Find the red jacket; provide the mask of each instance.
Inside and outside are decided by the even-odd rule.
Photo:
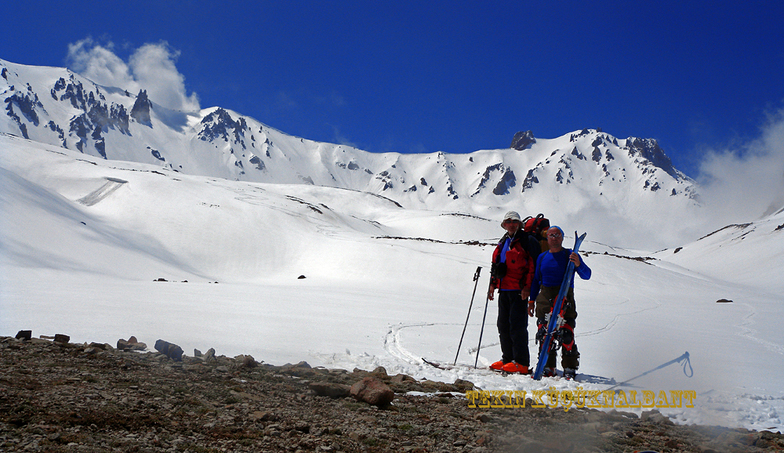
[[[527,241],[527,234],[520,229],[511,241],[509,249],[506,254],[506,273],[499,283],[498,278],[493,278],[493,287],[502,290],[515,290],[530,289],[531,284],[535,273],[535,262],[523,248],[524,241]],[[500,263],[500,255],[508,236],[508,232],[501,239],[493,254],[493,263]]]

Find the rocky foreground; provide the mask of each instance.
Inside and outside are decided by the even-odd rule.
[[[173,359],[164,353],[121,350],[105,344],[72,344],[60,337],[57,341],[0,337],[0,451],[65,452],[272,452],[276,451],[305,452],[543,452],[554,451],[577,452],[687,451],[691,452],[784,451],[784,436],[775,433],[702,426],[676,426],[655,411],[642,415],[584,409],[472,409],[463,395],[474,386],[465,380],[450,384],[417,380],[405,375],[390,376],[382,369],[349,371],[312,368],[305,363],[275,367],[259,363],[249,355],[232,358],[211,355]]]

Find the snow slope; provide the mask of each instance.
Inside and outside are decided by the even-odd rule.
[[[610,387],[600,378],[631,379],[689,352],[694,377],[688,378],[678,363],[656,370],[621,387],[625,392],[695,390],[694,408],[659,408],[680,423],[703,423],[777,430],[784,428],[784,342],[770,325],[784,313],[778,266],[758,266],[758,256],[779,263],[784,244],[781,213],[742,228],[729,228],[682,247],[652,254],[636,252],[591,241],[595,228],[613,229],[612,219],[600,226],[558,221],[567,232],[588,230],[584,258],[594,271],[592,280],[576,282],[579,317],[576,330],[583,383],[547,378],[538,383],[525,376],[502,376],[473,366],[484,304],[492,242],[503,233],[496,218],[406,207],[382,196],[354,190],[306,185],[243,182],[178,173],[156,165],[106,160],[0,133],[0,335],[13,335],[20,329],[33,329],[34,335],[66,333],[75,341],[116,342],[133,334],[150,346],[159,338],[181,345],[187,354],[212,347],[222,355],[252,354],[257,360],[275,364],[305,360],[315,366],[370,369],[383,365],[389,372],[447,381],[462,377],[487,390],[602,390]],[[451,364],[466,317],[476,266],[484,267],[456,368],[442,370],[423,364],[421,357]],[[483,367],[500,356],[495,326],[496,308],[490,303],[479,362]]]

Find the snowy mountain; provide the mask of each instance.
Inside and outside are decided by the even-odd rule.
[[[757,221],[729,225],[706,235],[696,241],[677,248],[660,251],[654,255],[662,260],[679,265],[702,274],[754,288],[759,292],[771,291],[770,296],[773,300],[779,299],[784,292],[784,280],[780,278],[780,269],[784,268],[784,208]]]
[[[719,229],[706,229],[695,183],[676,169],[654,139],[621,138],[590,128],[551,139],[537,138],[530,130],[514,135],[510,148],[461,154],[375,154],[342,145],[319,143],[291,136],[224,108],[182,113],[162,107],[143,90],[130,94],[119,88],[99,86],[64,69],[23,66],[0,60],[0,95],[5,107],[0,116],[0,335],[31,328],[35,335],[66,333],[75,341],[108,342],[132,335],[151,345],[160,337],[186,350],[214,348],[222,355],[251,354],[258,360],[278,364],[303,360],[317,366],[371,369],[382,365],[390,372],[443,381],[469,380],[482,389],[532,391],[546,387],[560,391],[607,390],[610,384],[651,372],[620,388],[629,391],[695,391],[695,407],[655,406],[675,421],[780,430],[784,411],[782,340],[770,323],[783,317],[781,268],[784,263],[784,210]],[[593,270],[592,279],[575,283],[580,315],[575,334],[581,353],[581,382],[500,375],[482,368],[498,358],[494,303],[489,305],[483,343],[478,347],[484,304],[473,304],[462,349],[456,349],[477,266],[483,267],[479,288],[486,287],[493,242],[503,233],[497,220],[509,208],[527,215],[542,212],[567,231],[588,231],[582,254]],[[656,369],[689,351],[693,376],[675,366]],[[458,363],[453,369],[435,369],[421,358]],[[530,322],[529,349],[535,357],[534,324]],[[645,409],[623,407],[618,410],[640,413]]]
[[[114,342],[132,335],[151,345],[159,338],[178,344],[187,352],[212,348],[222,355],[250,354],[259,361],[276,364],[305,360],[313,366],[369,369],[384,365],[389,373],[452,382],[460,377],[484,389],[531,391],[550,387],[560,391],[607,390],[610,377],[620,382],[654,370],[620,389],[651,392],[695,391],[695,407],[656,407],[679,423],[699,423],[781,430],[784,410],[782,340],[770,321],[782,319],[780,271],[784,246],[784,219],[781,212],[762,220],[727,228],[692,243],[653,254],[597,243],[590,229],[582,254],[593,271],[592,279],[575,283],[580,316],[574,333],[580,348],[582,382],[500,375],[484,368],[501,354],[495,330],[496,305],[489,303],[478,369],[473,369],[485,304],[474,302],[461,351],[457,348],[474,284],[471,278],[478,266],[483,266],[476,299],[484,299],[492,242],[502,232],[496,220],[425,209],[406,208],[394,200],[366,192],[305,184],[274,184],[237,181],[174,172],[157,165],[109,160],[0,132],[0,334],[13,336],[20,329],[32,329],[35,335],[69,334],[74,342]],[[690,379],[678,365],[653,369],[689,352],[694,373]],[[458,356],[458,366],[444,371],[425,364],[421,358],[450,363]],[[529,322],[529,350],[535,354],[534,323]],[[617,408],[624,412],[643,412],[642,408]]]
[[[132,94],[119,87],[103,87],[66,69],[19,65],[0,60],[0,96],[5,106],[5,114],[0,114],[0,131],[107,159],[156,165],[163,170],[249,182],[308,184],[369,192],[395,201],[404,207],[462,213],[495,219],[511,208],[526,216],[542,212],[566,229],[595,230],[597,240],[629,247],[656,248],[678,245],[684,237],[698,237],[705,228],[696,221],[700,207],[695,182],[677,170],[655,140],[630,137],[622,140],[594,128],[577,131],[552,139],[536,138],[531,131],[516,134],[509,149],[482,150],[467,154],[428,153],[424,154],[370,153],[344,145],[321,143],[288,135],[231,110],[215,107],[195,112],[172,111],[155,103],[144,90]],[[662,230],[651,219],[674,216],[685,220]],[[612,231],[603,231],[608,222],[615,225]]]

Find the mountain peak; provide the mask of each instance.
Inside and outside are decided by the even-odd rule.
[[[525,149],[537,142],[531,130],[529,130],[524,132],[522,131],[516,133],[512,139],[511,148],[519,151]]]
[[[648,138],[645,139],[633,137],[626,138],[626,144],[629,149],[630,156],[639,156],[644,158],[651,162],[655,166],[660,168],[676,179],[682,177],[681,173],[675,169],[671,160],[664,152],[659,145],[656,139]]]
[[[131,110],[130,116],[138,122],[152,128],[151,115],[152,104],[148,97],[146,90],[141,89]]]

